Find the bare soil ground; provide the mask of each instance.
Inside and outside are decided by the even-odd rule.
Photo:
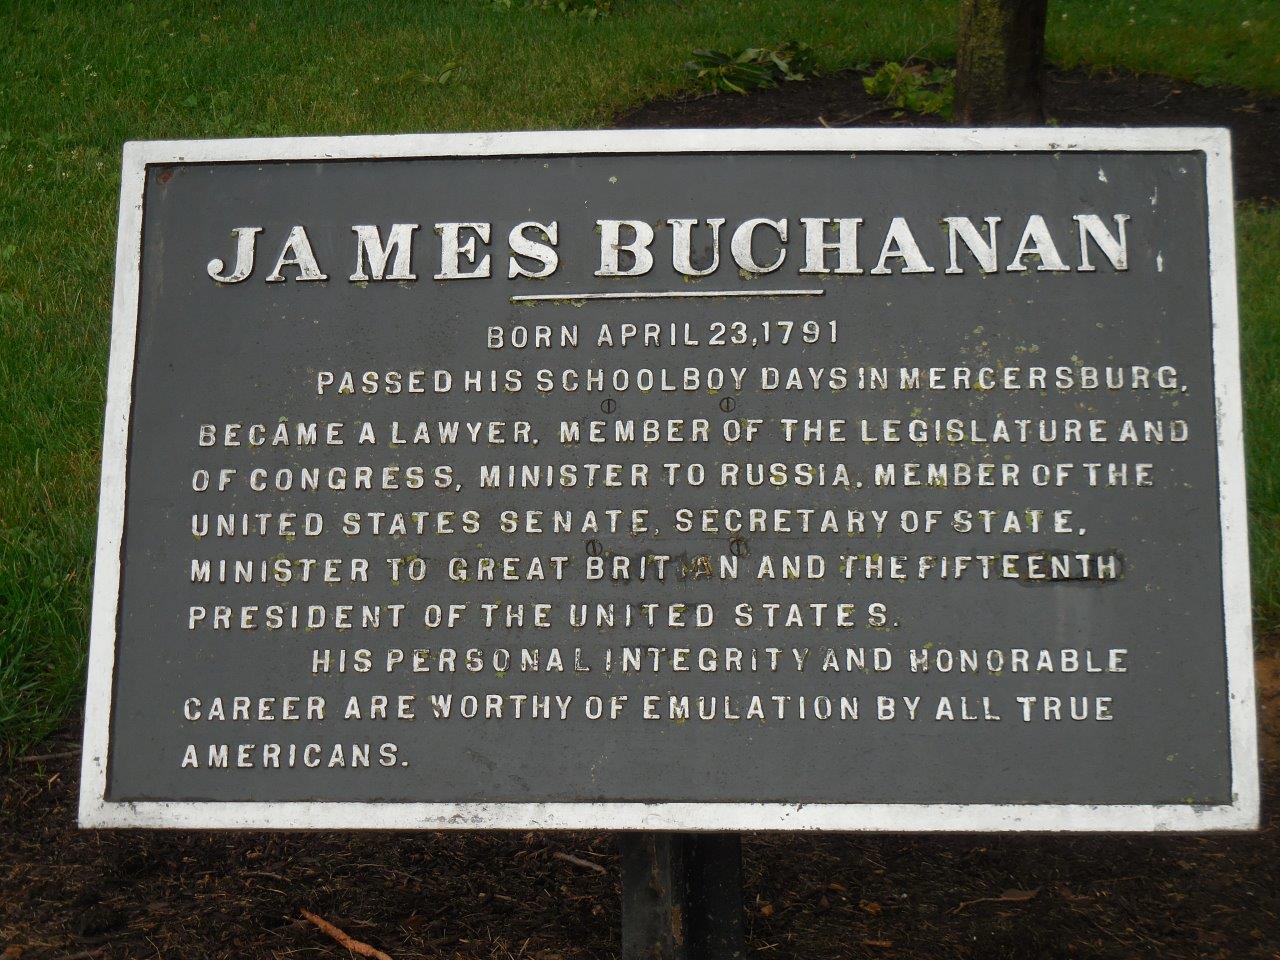
[[[615,957],[620,904],[613,837],[589,834],[85,832],[75,828],[78,729],[71,728],[0,775],[0,958],[6,960],[164,958],[343,958],[351,955],[300,915],[309,910],[395,958],[566,960]],[[1278,960],[1280,945],[1280,660],[1272,655],[1258,661],[1264,720],[1264,829],[1258,834],[1198,837],[1114,837],[1001,836],[903,837],[752,835],[744,845],[750,946],[760,960],[847,960],[851,958],[1038,960],[1057,958],[1202,958]],[[1280,102],[1222,88],[1202,88],[1159,78],[1055,71],[1049,87],[1049,114],[1065,125],[1186,124],[1233,127],[1239,198],[1280,198]],[[648,103],[618,120],[629,127],[919,124],[937,121],[897,116],[865,96],[856,76],[845,74],[750,95]],[[597,870],[557,856],[558,852],[598,866]]]

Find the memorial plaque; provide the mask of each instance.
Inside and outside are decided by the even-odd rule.
[[[88,826],[940,830],[1201,830],[1255,825],[1258,801],[1229,151],[1225,130],[572,132],[129,144],[125,152],[80,818]]]

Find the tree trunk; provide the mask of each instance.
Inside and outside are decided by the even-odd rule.
[[[1043,123],[1043,75],[1047,0],[963,0],[957,64],[955,114],[960,123],[973,126],[992,125],[1031,125]]]

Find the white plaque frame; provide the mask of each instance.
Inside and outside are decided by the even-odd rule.
[[[995,128],[991,129],[851,129],[570,131],[130,142],[124,147],[83,748],[79,822],[83,827],[394,829],[587,829],[677,831],[1087,831],[1132,832],[1238,830],[1258,827],[1259,790],[1231,168],[1229,132],[1220,128]],[[1222,575],[1233,802],[1222,805],[920,804],[685,802],[262,802],[110,801],[105,799],[124,517],[126,469],[138,307],[144,184],[148,164],[587,154],[855,152],[1017,152],[1202,152],[1206,158],[1208,225],[1222,555]]]

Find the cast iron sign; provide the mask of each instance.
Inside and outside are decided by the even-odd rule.
[[[125,151],[80,818],[90,826],[940,830],[1172,830],[1250,827],[1258,813],[1229,154],[1223,130],[578,132],[129,144]]]

